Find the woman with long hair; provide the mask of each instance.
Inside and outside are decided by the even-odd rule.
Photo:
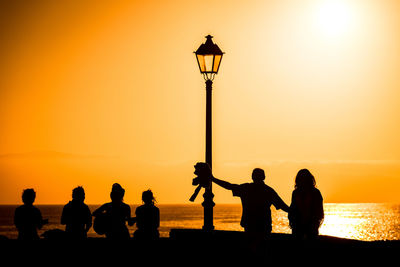
[[[130,237],[128,229],[126,225],[127,220],[129,225],[133,225],[133,218],[131,218],[131,209],[129,205],[123,202],[125,191],[119,183],[114,183],[110,194],[111,202],[103,204],[103,205],[93,212],[93,216],[95,216],[95,221],[94,223],[95,231],[99,233],[99,231],[96,231],[96,225],[98,225],[105,234],[107,238],[112,239],[129,239]]]
[[[155,240],[159,238],[159,233],[158,228],[160,224],[160,215],[159,208],[155,204],[155,199],[151,190],[147,190],[142,193],[142,197],[143,205],[137,207],[135,212],[136,216],[136,223],[137,229],[134,233],[134,238],[141,240]]]
[[[308,169],[301,169],[297,174],[295,181],[295,188],[292,194],[292,199],[289,212],[289,223],[292,230],[292,234],[297,238],[302,239],[313,239],[317,237],[319,233],[319,228],[321,225],[324,218],[323,201],[322,195],[316,187],[315,178]]]

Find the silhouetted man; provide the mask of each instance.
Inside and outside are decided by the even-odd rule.
[[[38,236],[37,230],[42,228],[43,225],[48,223],[48,219],[44,220],[43,221],[41,213],[39,209],[33,205],[36,197],[36,192],[32,189],[25,189],[22,195],[22,199],[24,204],[16,208],[14,218],[14,223],[18,230],[18,239],[23,240],[35,240],[39,239],[39,234]]]
[[[79,186],[73,189],[72,196],[72,201],[65,205],[62,212],[61,220],[61,224],[66,225],[66,232],[69,238],[76,239],[83,239],[87,237],[87,233],[92,225],[92,218],[90,210],[88,206],[84,202],[85,196],[85,192],[83,188]]]
[[[252,177],[254,183],[234,184],[212,177],[212,181],[225,189],[232,190],[233,196],[237,196],[241,198],[242,206],[242,216],[240,224],[248,234],[263,237],[263,238],[267,236],[271,233],[272,227],[271,213],[270,206],[274,205],[276,209],[281,209],[288,212],[289,208],[273,189],[264,183],[265,178],[265,174],[263,170],[259,168],[253,170]]]

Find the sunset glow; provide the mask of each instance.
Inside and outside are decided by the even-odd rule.
[[[125,201],[131,204],[141,203],[141,191],[151,188],[159,203],[187,203],[192,192],[193,164],[205,159],[205,85],[193,53],[209,34],[225,53],[213,86],[213,169],[215,176],[236,183],[251,182],[251,170],[256,167],[265,169],[268,182],[289,205],[296,172],[307,167],[314,175],[325,202],[399,202],[400,174],[400,2],[391,0],[305,1],[274,0],[222,1],[151,0],[147,1],[61,1],[7,1],[0,5],[0,204],[21,203],[21,193],[24,188],[36,188],[38,204],[65,203],[71,198],[71,190],[80,184],[86,189],[86,203],[96,204],[108,201],[112,183],[119,182],[126,190]],[[215,203],[238,203],[231,193],[215,187]],[[345,223],[344,218],[337,218],[338,223]]]
[[[320,29],[322,33],[333,37],[343,35],[350,32],[354,26],[357,17],[356,10],[352,10],[351,3],[350,1],[337,1],[334,0],[330,1],[320,1],[316,8],[315,12],[316,20],[315,22]]]

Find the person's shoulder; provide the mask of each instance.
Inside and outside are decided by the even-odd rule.
[[[315,187],[313,187],[310,191],[314,194],[321,194],[319,189]]]
[[[25,205],[21,205],[15,208],[17,209],[14,210],[20,210],[24,209]]]
[[[81,203],[80,208],[80,209],[85,210],[89,210],[90,212],[89,206],[87,204],[83,203]]]
[[[151,205],[147,205],[146,208],[147,212],[154,214],[160,213],[159,212],[159,208],[153,204]]]
[[[156,205],[152,205],[152,209],[156,211],[159,211],[159,209]]]
[[[141,205],[137,207],[136,206],[136,210],[140,210],[144,208],[144,205]]]
[[[62,211],[62,215],[64,216],[69,213],[71,212],[71,205],[69,201],[68,203],[64,205]]]
[[[302,192],[297,188],[295,188],[292,192],[292,198],[296,198],[302,195]]]
[[[64,205],[64,208],[70,208],[72,204],[72,203],[70,200],[68,203]]]
[[[265,191],[267,195],[274,198],[275,199],[280,198],[279,194],[271,187],[265,184]]]
[[[313,191],[313,193],[317,196],[322,198],[322,195],[319,189],[318,188],[314,188]]]
[[[103,204],[97,209],[107,210],[111,208],[112,208],[112,202],[108,202]]]
[[[264,183],[263,186],[263,188],[267,191],[271,193],[275,193],[276,195],[276,192],[273,188],[268,185]]]
[[[24,205],[19,205],[21,206],[16,207],[15,212],[16,213],[18,214],[24,211],[25,207]]]
[[[36,211],[40,211],[40,209],[34,205],[33,206],[32,204],[31,209]]]
[[[237,193],[240,192],[247,192],[245,191],[250,190],[254,187],[254,183],[243,183],[241,184],[233,184],[232,189],[233,191]]]
[[[32,212],[36,215],[34,216],[41,216],[41,212],[39,208],[33,205],[31,208]]]
[[[139,214],[144,212],[145,208],[145,206],[143,205],[139,205],[141,206],[136,207],[135,212],[135,214]]]

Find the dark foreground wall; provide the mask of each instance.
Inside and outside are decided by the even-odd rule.
[[[398,265],[400,254],[400,241],[385,241],[367,242],[323,236],[313,242],[300,242],[292,239],[290,235],[284,234],[273,234],[268,241],[255,244],[245,236],[243,232],[217,231],[206,233],[200,230],[188,230],[178,229],[171,231],[171,237],[145,243],[133,240],[114,242],[101,238],[94,238],[79,242],[74,242],[57,239],[46,239],[33,242],[23,242],[16,240],[2,240],[0,253],[3,262],[9,262],[8,266],[12,265],[51,266],[154,266],[161,265],[176,266],[232,266],[252,266],[277,265],[282,266],[304,264],[315,266],[337,265],[352,266],[387,266]]]

